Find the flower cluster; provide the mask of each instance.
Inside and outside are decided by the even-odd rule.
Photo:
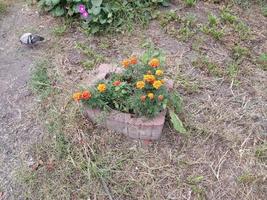
[[[81,4],[79,5],[78,6],[78,10],[80,14],[81,14],[84,19],[85,17],[85,19],[89,17],[89,14],[86,10],[86,9],[85,5]]]
[[[113,74],[106,80],[102,80],[97,84],[89,89],[80,93],[73,93],[73,99],[77,101],[81,101],[89,106],[103,109],[103,108],[107,107],[125,112],[127,112],[141,116],[153,117],[165,108],[168,101],[168,92],[163,77],[164,73],[160,66],[160,60],[157,58],[153,58],[146,63],[139,61],[136,56],[131,56],[131,57],[123,60],[121,64],[124,69],[122,73],[118,74]]]

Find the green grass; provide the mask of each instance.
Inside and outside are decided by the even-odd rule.
[[[203,57],[203,56],[199,58],[195,61],[193,63],[194,66],[197,67],[202,70],[207,72],[207,73],[211,75],[220,77],[223,76],[224,72],[223,71],[216,63],[209,61],[210,60],[206,57]]]
[[[53,28],[52,33],[56,36],[63,36],[66,32],[68,28],[68,26],[64,24],[63,25],[59,25],[59,26]]]
[[[196,5],[197,1],[198,0],[184,0],[184,1],[186,5],[191,7]]]
[[[267,70],[267,53],[262,53],[258,58],[258,62],[263,70]]]
[[[250,38],[251,34],[251,30],[248,25],[247,26],[244,22],[240,21],[240,22],[234,24],[234,30],[238,33],[241,40],[248,40]]]
[[[30,87],[36,94],[42,96],[40,97],[45,97],[49,95],[51,93],[52,87],[52,83],[51,79],[48,74],[48,61],[43,61],[36,64],[31,73]]]
[[[265,17],[267,17],[267,4],[265,5],[263,5],[261,11],[262,11],[262,15]]]
[[[87,59],[83,61],[82,60],[82,65],[85,69],[89,69],[88,70],[93,68],[104,61],[104,56],[96,52],[96,51],[85,45],[80,43],[77,43],[76,46],[76,48],[80,50],[81,52],[87,56]]]
[[[231,12],[228,8],[224,8],[226,9],[223,9],[220,16],[221,16],[221,18],[224,22],[228,22],[228,23],[232,24],[238,21],[236,20],[238,19],[235,15],[231,14]]]
[[[236,63],[232,63],[228,65],[227,69],[227,73],[228,77],[232,80],[235,80],[237,77],[239,70],[239,65]]]
[[[7,4],[1,0],[0,1],[0,15],[2,15],[6,13],[7,9]]]
[[[233,59],[236,61],[243,59],[245,57],[249,56],[250,52],[248,48],[240,46],[241,45],[236,45],[233,49],[232,51]]]

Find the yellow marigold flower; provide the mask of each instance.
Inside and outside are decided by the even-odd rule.
[[[163,71],[161,70],[156,70],[156,75],[158,76],[162,76],[163,75]]]
[[[143,81],[138,81],[136,84],[136,88],[141,89],[145,87],[145,82]]]
[[[150,99],[151,100],[155,99],[154,98],[154,94],[152,93],[148,93],[147,95]]]
[[[99,92],[103,93],[104,92],[106,91],[106,85],[104,84],[99,84],[97,88]]]
[[[72,97],[73,97],[74,100],[79,101],[82,97],[82,93],[78,92],[77,92],[75,93],[74,93]]]
[[[152,83],[156,80],[154,75],[144,75],[144,79],[143,77],[144,81],[151,83]]]
[[[124,68],[128,68],[131,63],[131,60],[127,59],[124,59],[122,62],[122,64]]]
[[[165,82],[165,80],[160,80],[163,85]]]
[[[149,61],[149,65],[154,68],[158,67],[160,64],[160,63],[159,59],[155,58],[154,58]]]
[[[137,57],[136,56],[132,56],[131,58],[130,56],[130,63],[134,65],[135,64],[137,64],[138,60],[137,62]]]
[[[153,83],[153,87],[157,89],[159,89],[162,85],[161,81],[157,80],[159,81],[156,81]]]

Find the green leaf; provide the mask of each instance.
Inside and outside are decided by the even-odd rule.
[[[102,0],[93,0],[91,1],[93,6],[98,6],[98,7],[102,4]]]
[[[52,15],[57,17],[60,16],[64,15],[65,11],[62,7],[58,6],[57,7],[50,11]]]
[[[91,10],[94,15],[98,15],[100,13],[101,9],[101,7],[97,6],[93,6]]]
[[[173,110],[169,110],[170,115],[172,124],[173,124],[174,129],[180,133],[185,134],[186,134],[186,129],[184,128],[182,123],[178,116],[177,116]]]

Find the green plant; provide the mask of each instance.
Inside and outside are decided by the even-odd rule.
[[[262,9],[262,12],[263,16],[267,17],[267,4],[265,5],[263,5],[261,11]]]
[[[227,69],[227,73],[231,80],[232,78],[232,80],[236,79],[237,76],[239,71],[239,67],[237,63],[232,63],[228,65]]]
[[[201,27],[201,31],[205,33],[210,35],[217,40],[219,40],[223,37],[224,33],[224,30],[223,29],[219,27],[220,23],[219,19],[214,15],[210,13],[208,16],[208,24],[205,25]]]
[[[139,22],[142,24],[146,24],[152,17],[153,12],[156,7],[160,5],[168,5],[168,0],[150,0],[146,1],[140,0],[132,1],[110,0],[94,0],[90,1],[84,0],[38,0],[38,3],[41,8],[55,16],[62,16],[66,15],[71,16],[78,16],[80,15],[83,21],[83,27],[89,31],[90,33],[94,33],[102,31],[116,31],[120,30],[119,27],[131,29],[134,22]]]
[[[0,15],[4,14],[6,12],[7,8],[7,4],[4,2],[3,2],[0,0]]]
[[[230,10],[228,8],[224,8],[221,13],[221,17],[223,21],[228,22],[231,24],[235,23],[236,21],[237,23],[237,18],[236,16],[231,14]]]
[[[234,24],[234,30],[238,33],[241,40],[245,40],[249,39],[251,32],[250,28],[243,22],[240,21],[240,22]]]
[[[258,62],[263,70],[267,70],[267,53],[262,53],[258,58]]]
[[[237,60],[241,60],[244,56],[245,57],[249,55],[249,49],[245,47],[241,47],[240,45],[236,45],[233,49],[233,59],[237,61]]]
[[[206,57],[200,57],[200,58],[193,62],[193,65],[207,72],[212,75],[217,76],[223,76],[224,72],[223,71],[216,63],[209,61],[210,60]]]
[[[194,6],[196,4],[197,0],[184,0],[186,5],[192,7],[190,6]]]
[[[67,30],[67,26],[65,25],[60,25],[54,28],[53,29],[52,31],[54,35],[59,36],[63,36]]]
[[[211,13],[208,15],[208,18],[209,26],[214,27],[212,26],[216,26],[219,22],[218,18],[216,16]]]

